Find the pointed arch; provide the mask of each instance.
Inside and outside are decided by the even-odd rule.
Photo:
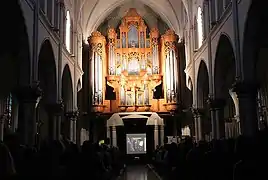
[[[208,97],[209,91],[209,80],[208,69],[205,62],[202,60],[199,66],[199,68],[197,78],[197,107],[202,108],[204,108],[206,102]]]
[[[266,34],[267,30],[268,29],[266,25],[268,22],[268,12],[267,14],[268,1],[261,1],[255,0],[257,1],[252,1],[252,3],[249,9],[247,16],[247,18],[244,29],[243,55],[242,62],[243,78],[248,82],[254,82],[256,79],[257,70],[256,69],[256,60],[259,59],[259,53],[261,46],[267,46],[267,42],[268,38]]]
[[[52,46],[49,40],[47,38],[42,44],[40,50],[38,58],[38,78],[40,82],[41,89],[42,89],[44,93],[43,96],[45,103],[52,103],[56,102],[57,94],[57,72],[56,67],[55,58]]]
[[[229,90],[234,82],[235,81],[236,69],[235,57],[231,40],[230,39],[227,34],[222,34],[219,39],[216,52],[214,67],[214,77],[215,97],[218,98],[225,98],[229,96]]]
[[[5,28],[2,28],[1,32],[4,36],[1,37],[2,48],[0,50],[0,81],[2,85],[0,91],[0,97],[7,97],[12,90],[18,86],[24,86],[29,84],[31,79],[31,61],[29,36],[28,35],[27,28],[23,12],[21,8],[20,1],[16,0],[6,2],[5,6],[1,7],[5,10],[0,11],[0,15],[2,24],[5,24]],[[16,33],[13,31],[16,30]]]
[[[63,71],[62,78],[62,96],[65,107],[65,112],[72,111],[73,109],[73,95],[74,93],[73,88],[73,84],[71,74],[71,72],[68,64],[66,64]]]

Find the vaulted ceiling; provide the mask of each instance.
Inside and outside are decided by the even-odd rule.
[[[192,0],[65,0],[65,4],[70,8],[73,13],[74,19],[79,19],[78,25],[82,28],[83,34],[85,38],[89,36],[94,31],[110,16],[118,9],[119,11],[117,14],[120,18],[124,13],[124,9],[131,6],[131,4],[140,10],[142,17],[145,12],[141,9],[142,5],[146,5],[142,7],[148,7],[153,10],[155,14],[161,18],[166,24],[178,34],[181,35],[182,25],[183,21],[181,17],[183,9],[188,13],[188,5],[187,3]],[[117,7],[121,7],[119,10]]]

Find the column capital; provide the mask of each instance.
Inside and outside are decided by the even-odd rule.
[[[62,114],[64,107],[64,105],[62,101],[58,101],[60,102],[51,103],[46,105],[46,107],[47,111],[51,113],[57,115],[55,114],[59,115]]]
[[[225,99],[219,98],[208,98],[207,103],[209,106],[210,110],[219,109],[224,108],[224,107],[226,103]]]
[[[65,7],[64,0],[57,0],[57,3],[59,3],[60,7]]]
[[[79,115],[79,112],[77,111],[68,111],[70,112],[66,112],[65,115],[66,117],[72,121],[76,121]]]
[[[255,97],[257,93],[259,86],[259,84],[254,82],[248,82],[240,81],[236,81],[232,86],[232,91],[237,93],[237,96],[253,96]]]
[[[112,126],[112,131],[116,131],[116,126]]]
[[[205,111],[203,108],[192,108],[192,111],[193,115],[199,117],[203,115]]]
[[[17,87],[13,92],[13,93],[17,98],[19,102],[37,102],[38,99],[42,97],[43,92],[42,89],[41,89],[38,81],[31,83],[30,85]]]

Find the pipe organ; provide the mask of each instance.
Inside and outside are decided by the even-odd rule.
[[[120,26],[116,29],[108,27],[107,32],[107,37],[105,37],[99,32],[93,32],[88,41],[91,45],[91,82],[93,111],[103,113],[101,112],[136,111],[175,111],[178,107],[178,67],[177,44],[177,36],[172,30],[168,30],[165,34],[161,36],[157,28],[148,29],[144,21],[134,8],[131,8],[122,19]],[[153,99],[153,94],[156,87],[162,85],[164,94],[163,99]],[[112,87],[116,97],[116,100],[105,99],[106,86]]]

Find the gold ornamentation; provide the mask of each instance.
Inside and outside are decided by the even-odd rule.
[[[113,45],[114,46],[115,45],[115,41],[117,38],[117,34],[114,28],[109,28],[108,31],[108,35],[109,43]]]
[[[128,58],[129,60],[134,59],[138,59],[139,61],[139,53],[137,52],[131,52],[128,54]]]
[[[93,44],[92,49],[93,51],[98,53],[98,55],[102,56],[103,52],[103,47],[101,43],[96,43],[98,44]]]
[[[98,105],[94,105],[92,111],[99,113],[106,113],[118,111],[157,111],[162,110],[166,112],[169,111],[175,111],[179,106],[175,102],[164,105],[165,99],[159,101],[153,100],[153,90],[163,82],[163,69],[165,69],[165,63],[164,65],[165,55],[172,50],[176,50],[177,36],[173,30],[167,30],[164,35],[160,36],[159,30],[155,27],[150,29],[150,38],[147,37],[147,27],[144,21],[135,8],[131,8],[122,19],[118,34],[117,29],[109,27],[107,29],[107,37],[105,37],[98,31],[93,32],[88,40],[92,48],[92,50],[102,57],[103,67],[103,72],[109,86],[113,87],[116,94],[117,99],[112,101],[104,100],[102,104]],[[131,26],[135,26],[138,33],[138,37],[135,42],[135,46],[131,46],[132,39],[128,35]],[[132,72],[129,63],[132,60],[136,60],[135,65],[136,66],[140,65],[140,68],[134,69],[132,74],[127,71]],[[127,94],[131,94],[132,101],[127,103]],[[112,68],[117,71],[108,75],[106,71],[110,70]],[[105,89],[106,82],[104,82],[103,86]],[[113,48],[112,51],[105,48]],[[159,71],[153,71],[156,67]],[[109,64],[110,60],[115,63]],[[165,85],[164,87],[164,93],[166,93]],[[115,53],[112,56],[109,52]],[[102,92],[106,92],[104,88]],[[106,40],[108,44],[106,47]],[[111,57],[114,59],[109,59]],[[158,106],[161,107],[157,109]]]

